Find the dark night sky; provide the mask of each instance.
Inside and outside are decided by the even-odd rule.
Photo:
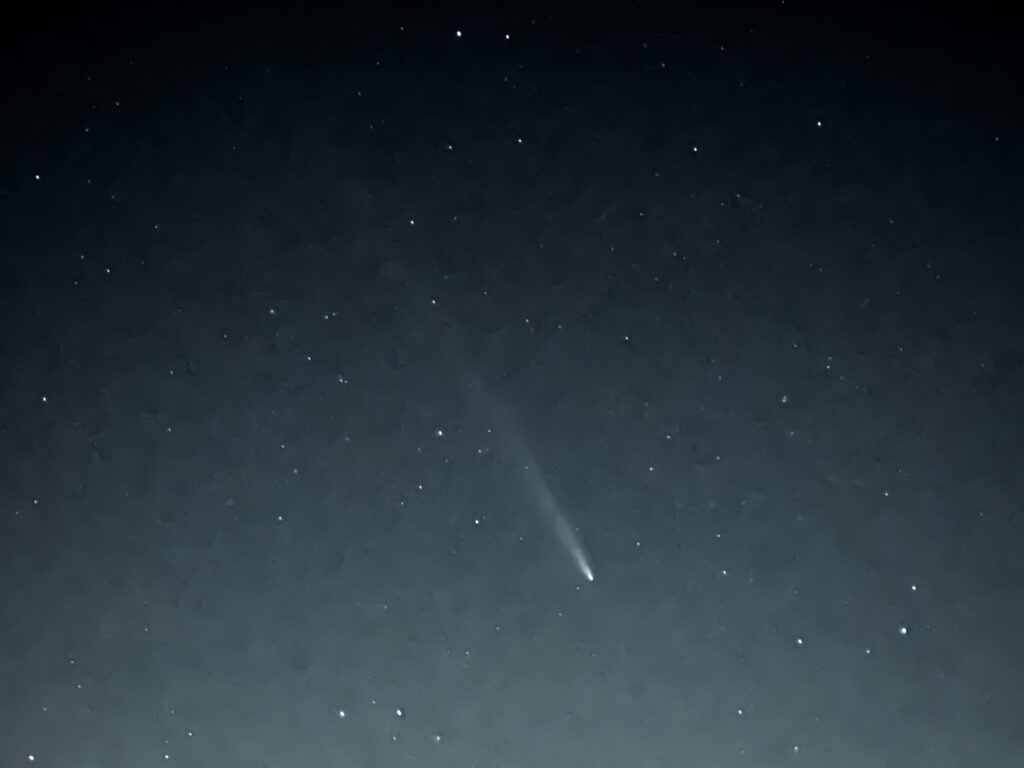
[[[1024,476],[1024,146],[1011,18],[876,12],[859,4],[768,2],[662,14],[643,4],[466,13],[448,8],[205,12],[40,13],[5,20],[0,160],[0,766],[55,768],[391,768],[1006,767],[1024,765]]]

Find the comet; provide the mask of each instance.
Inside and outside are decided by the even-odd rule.
[[[575,567],[589,583],[595,580],[594,572],[577,530],[572,526],[562,510],[539,466],[531,460],[523,466],[527,486],[534,499],[537,508],[545,521],[552,529],[558,541],[569,556]]]
[[[504,440],[506,449],[513,461],[520,467],[528,494],[540,515],[572,562],[575,568],[587,582],[595,582],[594,571],[578,531],[570,522],[563,510],[544,473],[526,444],[507,409],[484,390],[478,378],[469,371],[465,371],[468,383],[468,390],[477,410],[494,424],[496,434]]]

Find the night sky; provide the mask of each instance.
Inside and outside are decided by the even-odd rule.
[[[0,135],[0,765],[4,768],[435,768],[985,768],[1024,765],[1024,125],[1011,19],[966,9],[914,15],[850,4],[785,1],[678,8],[670,15],[642,3],[461,11],[427,2],[411,12],[369,3],[360,10],[144,10],[59,15],[53,8],[4,19]]]

